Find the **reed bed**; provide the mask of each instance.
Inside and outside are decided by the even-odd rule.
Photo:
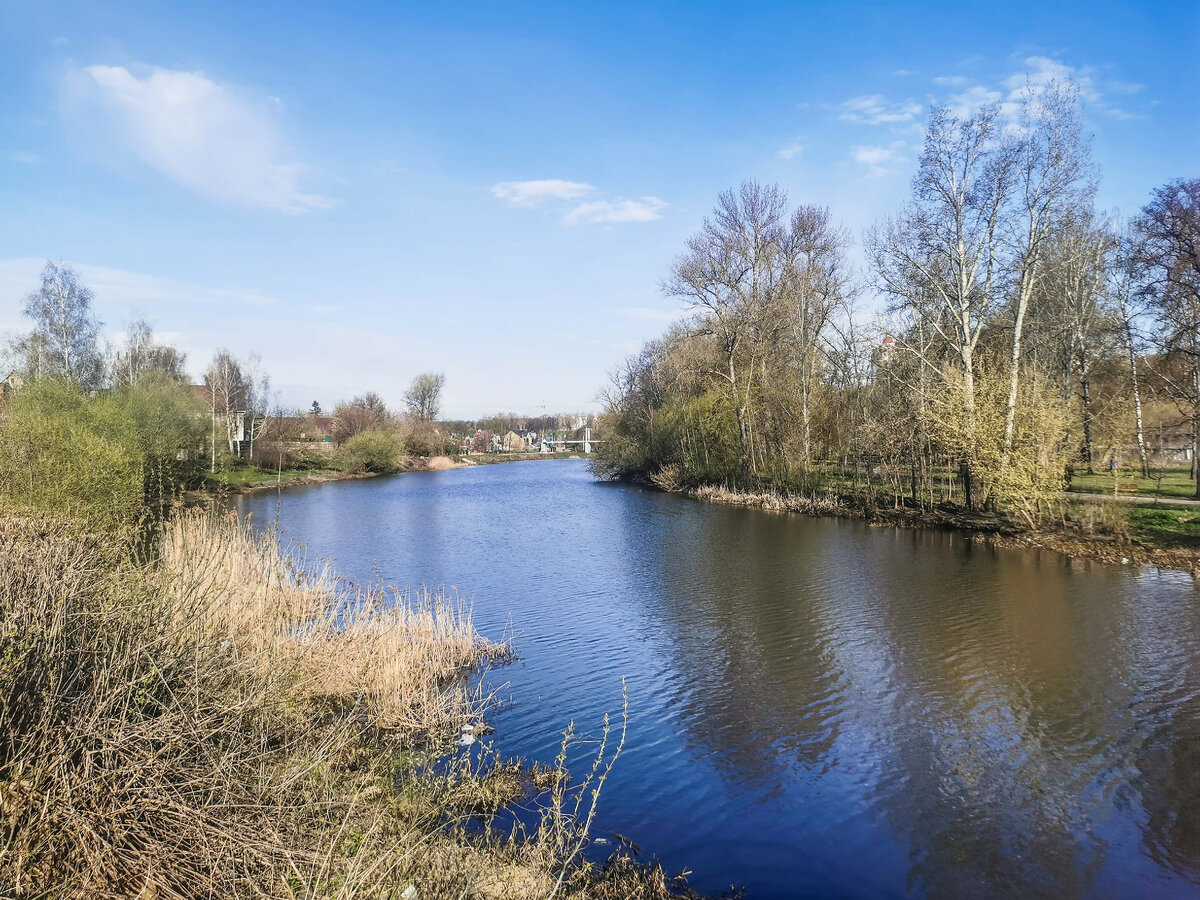
[[[310,563],[298,547],[281,548],[274,532],[253,533],[248,523],[231,516],[220,518],[197,511],[183,511],[164,528],[161,566],[165,589],[181,623],[185,622],[207,641],[217,641],[243,657],[291,679],[290,695],[335,697],[354,702],[361,717],[405,740],[447,733],[449,726],[469,716],[475,703],[464,691],[461,677],[482,662],[504,660],[509,647],[483,640],[473,628],[469,606],[455,595],[358,584],[336,576],[327,562]]]
[[[846,510],[835,495],[816,496],[807,496],[792,494],[783,494],[775,491],[759,492],[733,490],[720,485],[705,485],[690,491],[691,496],[704,501],[732,505],[760,508],[768,511],[791,512],[814,516],[827,515],[846,515]]]
[[[606,725],[591,775],[573,784],[560,760],[552,769],[527,769],[495,752],[444,754],[463,723],[479,723],[486,699],[465,689],[465,673],[509,653],[475,633],[468,608],[455,597],[352,584],[236,520],[183,511],[148,546],[45,515],[0,516],[0,898],[75,900],[85,898],[460,898],[688,896],[686,888],[622,854],[596,866],[583,854],[600,786],[614,758]],[[509,834],[491,826],[496,811],[520,799],[543,812],[532,829]]]

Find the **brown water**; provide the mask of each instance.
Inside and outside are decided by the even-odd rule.
[[[330,555],[347,574],[407,584],[446,583],[474,597],[477,624],[490,636],[514,629],[522,662],[490,675],[515,701],[494,719],[505,752],[551,761],[568,720],[595,733],[603,713],[620,708],[620,675],[628,677],[631,717],[627,747],[603,793],[596,833],[623,832],[705,891],[744,884],[752,897],[1200,897],[1200,605],[1194,580],[1180,573],[1108,567],[1041,552],[997,551],[950,533],[870,528],[861,523],[771,515],[593,482],[582,463],[541,461],[308,487],[238,499],[239,508]]]

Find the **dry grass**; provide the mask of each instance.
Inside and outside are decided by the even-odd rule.
[[[709,502],[758,508],[769,511],[784,512],[793,512],[814,516],[826,515],[830,516],[845,515],[846,511],[833,495],[809,497],[775,492],[754,492],[734,490],[718,485],[704,485],[690,492],[691,496],[704,501]]]
[[[0,898],[406,898],[463,898],[676,896],[659,870],[617,860],[598,868],[582,858],[599,788],[613,761],[606,726],[591,776],[573,784],[562,767],[532,772],[493,753],[439,758],[462,722],[481,720],[481,698],[465,693],[463,674],[507,651],[480,639],[463,604],[451,598],[352,585],[233,521],[185,511],[167,526],[149,552],[112,536],[92,534],[72,522],[36,516],[0,519]],[[542,816],[528,834],[505,835],[486,825],[499,808],[531,795]]]
[[[255,534],[235,517],[217,518],[194,510],[182,512],[165,527],[162,545],[162,574],[174,609],[191,618],[206,640],[219,640],[273,672],[288,672],[294,681],[290,694],[347,698],[374,724],[403,738],[449,732],[475,705],[463,692],[461,677],[485,660],[503,660],[509,648],[484,641],[472,627],[469,607],[459,598],[441,593],[401,591],[385,586],[356,584],[336,577],[326,564],[307,565],[294,547],[283,553],[273,533]]]

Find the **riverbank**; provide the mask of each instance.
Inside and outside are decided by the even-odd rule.
[[[205,488],[187,492],[184,498],[192,500],[219,494],[242,494],[268,490],[338,481],[372,478],[384,473],[362,472],[349,472],[338,469],[331,468],[311,470],[285,470],[277,472],[266,469],[246,469],[223,474],[211,480]],[[403,457],[396,473],[442,471],[484,465],[539,460],[579,459],[578,454],[560,453],[514,453],[510,454],[478,454],[463,456]]]
[[[511,658],[511,648],[489,642],[475,631],[468,608],[455,596],[349,585],[320,564],[296,568],[271,535],[256,535],[235,519],[184,509],[163,525],[153,548],[72,521],[37,515],[0,516],[0,729],[7,737],[0,754],[0,880],[18,896],[184,897],[235,896],[458,898],[696,896],[657,867],[638,864],[622,846],[604,862],[592,857],[587,800],[602,785],[591,777],[574,783],[562,765],[527,768],[483,740],[492,699],[469,686],[470,673]],[[596,755],[602,775],[615,760],[623,730],[619,724]],[[520,802],[525,830],[496,826],[498,814]]]
[[[921,509],[909,506],[871,505],[861,499],[834,495],[807,497],[766,492],[735,491],[716,485],[681,491],[686,495],[701,501],[751,507],[769,511],[864,520],[873,525],[945,529],[963,532],[1000,547],[1048,549],[1073,558],[1092,559],[1114,565],[1145,565],[1200,573],[1200,539],[1195,535],[1200,527],[1200,514],[1163,508],[1125,510],[1114,504],[1066,502],[1058,518],[1037,530],[1026,529],[1009,519],[983,512],[969,513],[959,507],[943,506]]]

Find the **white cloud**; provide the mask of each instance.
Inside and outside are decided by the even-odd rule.
[[[895,142],[888,146],[856,146],[852,148],[852,156],[855,161],[867,168],[867,176],[872,178],[879,177],[892,173],[893,169],[891,164],[898,162],[900,153],[904,148],[904,142]]]
[[[275,120],[278,102],[266,103],[205,77],[202,73],[153,68],[141,77],[120,66],[92,65],[75,74],[71,81],[79,101],[104,114],[120,142],[159,172],[201,196],[223,203],[295,213],[333,205],[328,198],[301,190],[299,182],[307,167],[291,161]]]
[[[910,70],[901,68],[893,71],[892,74],[895,77],[903,77],[910,76],[916,74],[913,70]]]
[[[590,199],[575,206],[563,215],[562,224],[644,222],[656,220],[667,206],[666,202],[654,196],[645,196],[638,199]],[[597,195],[598,189],[591,184],[554,179],[514,182],[500,182],[490,189],[493,196],[511,206],[531,208],[547,203],[562,204]]]
[[[802,153],[805,149],[805,145],[797,141],[780,149],[775,154],[778,159],[789,160]]]
[[[491,190],[492,196],[516,207],[534,207],[546,201],[556,201],[573,200],[594,193],[596,189],[591,184],[555,179],[502,182],[493,186]]]
[[[40,158],[36,154],[26,151],[16,151],[9,154],[9,158],[12,162],[24,165],[34,165],[40,162]]]
[[[667,204],[657,197],[647,196],[637,200],[593,201],[581,204],[563,216],[563,224],[646,222],[659,219]]]
[[[1080,99],[1093,110],[1108,117],[1123,121],[1143,118],[1142,114],[1125,109],[1109,101],[1105,96],[1105,91],[1126,96],[1134,96],[1143,89],[1143,85],[1116,80],[1105,81],[1102,86],[1097,76],[1097,68],[1090,66],[1075,67],[1049,57],[1031,56],[1024,60],[1024,70],[1007,78],[1004,85],[1010,89],[1006,104],[1008,114],[1014,115],[1020,100],[1027,94],[1036,97],[1052,82],[1073,82],[1078,89]]]
[[[856,97],[841,103],[842,111],[839,118],[846,121],[875,125],[902,123],[911,121],[922,113],[923,108],[921,104],[911,100],[895,103],[887,101],[882,95],[876,94]]]
[[[985,87],[981,85],[974,85],[961,92],[950,96],[947,100],[947,105],[954,115],[965,118],[972,115],[985,105],[1000,101],[1003,96],[1000,92]]]
[[[939,76],[932,79],[934,83],[941,86],[952,87],[959,87],[967,83],[967,79],[963,76],[958,75],[954,76]]]

